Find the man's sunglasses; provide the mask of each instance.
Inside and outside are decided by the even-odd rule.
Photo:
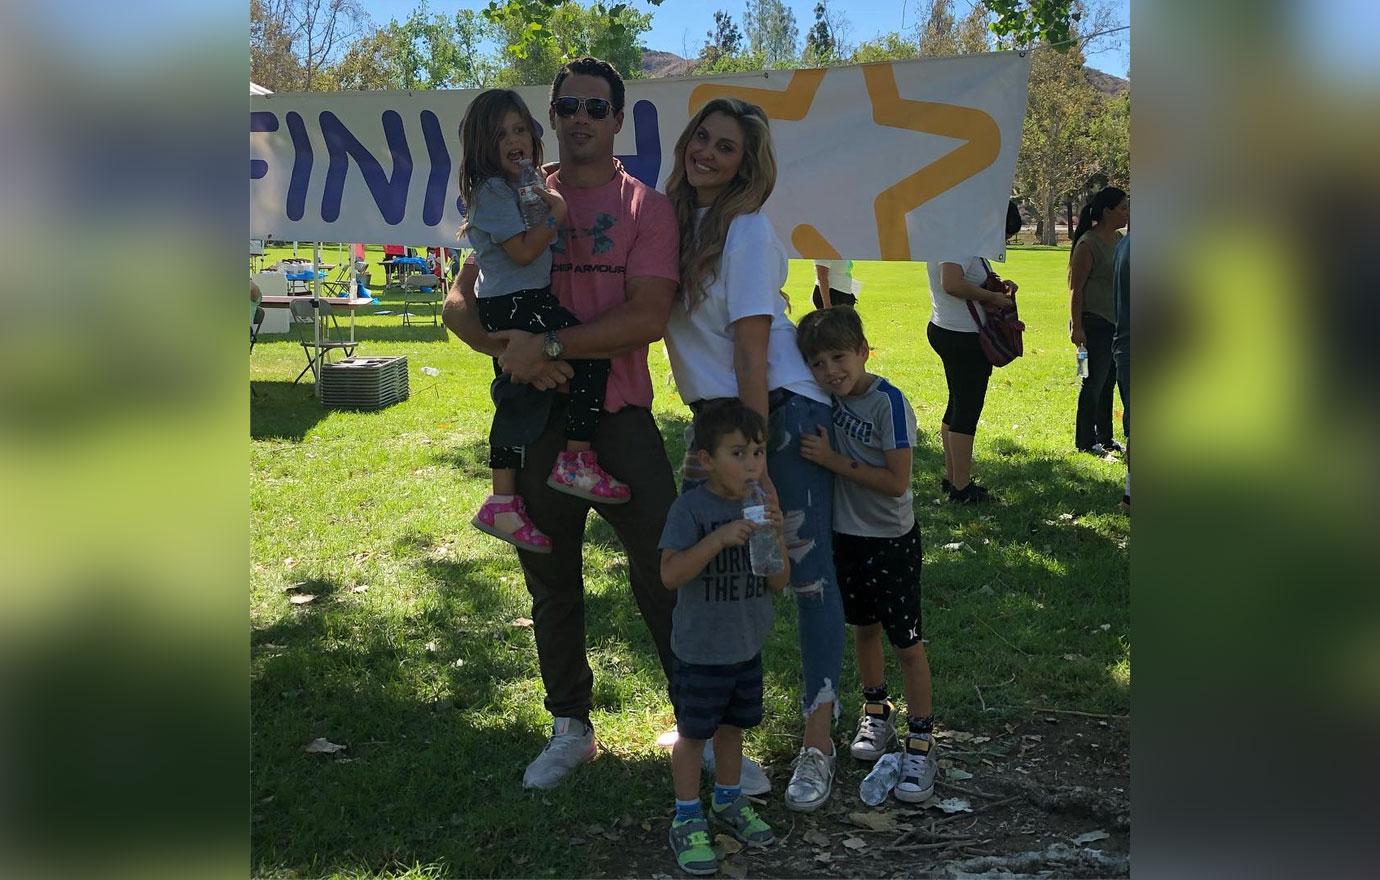
[[[553,100],[550,105],[557,115],[564,118],[574,117],[582,105],[591,119],[598,120],[606,118],[612,110],[611,102],[605,99],[597,97],[579,98],[572,96],[563,96]]]

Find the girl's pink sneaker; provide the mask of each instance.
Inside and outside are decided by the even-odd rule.
[[[591,450],[583,452],[560,452],[546,484],[556,490],[594,503],[621,504],[630,500],[631,494],[629,487],[611,476],[598,465],[596,452]]]
[[[509,501],[498,501],[491,495],[472,520],[472,525],[484,532],[508,542],[521,549],[536,553],[552,553],[552,540],[535,527],[527,513],[522,497],[514,494]],[[503,514],[514,514],[520,522],[515,530],[509,532],[497,517]],[[511,522],[511,518],[505,517],[505,522]]]

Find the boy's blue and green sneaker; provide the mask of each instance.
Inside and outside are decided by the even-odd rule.
[[[725,826],[736,839],[751,847],[767,847],[776,841],[775,834],[769,825],[757,815],[746,796],[739,796],[734,802],[722,808],[716,805],[711,807],[710,813],[716,822]]]
[[[672,819],[669,838],[671,847],[681,870],[691,875],[707,875],[715,873],[718,868],[718,860],[710,844],[707,820],[702,815],[687,819]]]

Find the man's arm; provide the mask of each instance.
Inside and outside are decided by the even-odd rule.
[[[475,293],[478,269],[474,261],[463,263],[459,274],[450,289],[442,311],[443,323],[463,342],[475,351],[496,358],[504,354],[506,343],[503,333],[492,334],[485,330],[478,316]],[[514,381],[531,384],[540,390],[554,388],[573,376],[573,369],[564,361],[543,361],[523,377],[513,376]]]
[[[475,294],[475,285],[478,273],[477,265],[472,262],[465,262],[450,288],[442,310],[443,322],[460,340],[476,352],[494,357],[500,356],[504,348],[503,340],[487,332],[478,317]]]
[[[609,358],[647,345],[663,337],[677,285],[673,279],[644,276],[631,278],[626,281],[627,298],[623,303],[608,310],[590,322],[556,331],[557,338],[564,347],[563,357],[569,359],[598,359]],[[499,335],[507,340],[507,346],[500,358],[500,363],[516,380],[523,381],[546,362],[541,350],[545,336],[517,331],[504,331]]]

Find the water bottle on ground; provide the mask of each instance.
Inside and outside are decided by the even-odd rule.
[[[864,803],[870,806],[876,806],[882,803],[900,780],[901,770],[899,753],[892,752],[882,756],[860,785],[860,797]]]
[[[520,173],[517,190],[520,210],[524,225],[529,229],[544,223],[549,210],[547,204],[537,192],[545,189],[543,182],[530,161],[524,158],[520,164]]]
[[[1085,346],[1080,345],[1077,350],[1076,359],[1076,370],[1079,378],[1089,378],[1088,352]]]
[[[757,525],[749,540],[751,567],[753,574],[759,576],[768,576],[780,573],[785,568],[774,528],[768,523],[766,514],[767,494],[757,481],[749,481],[744,501],[743,512],[744,518]]]

